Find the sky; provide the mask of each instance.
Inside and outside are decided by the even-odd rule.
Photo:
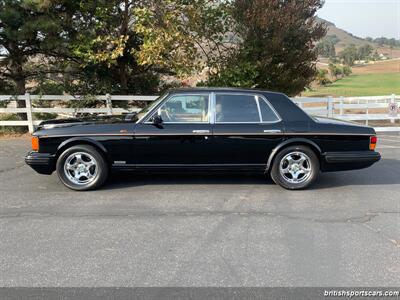
[[[318,11],[317,15],[322,18],[334,23],[338,27],[347,31],[357,36],[364,38],[368,36],[375,38],[385,36],[383,37],[400,39],[400,0],[325,0],[325,4],[323,8]]]

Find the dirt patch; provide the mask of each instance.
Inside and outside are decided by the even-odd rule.
[[[29,139],[31,138],[31,134],[27,133],[23,134],[13,133],[14,134],[5,133],[7,134],[0,133],[0,139]]]
[[[397,60],[393,60],[377,62],[363,66],[356,66],[352,68],[353,73],[356,74],[370,74],[391,73],[399,73],[400,71],[400,59],[395,59]]]

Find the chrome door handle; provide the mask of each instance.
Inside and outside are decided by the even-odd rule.
[[[191,132],[200,134],[203,133],[210,133],[210,130],[194,130]]]
[[[279,130],[265,130],[262,132],[267,133],[280,133],[283,131]]]

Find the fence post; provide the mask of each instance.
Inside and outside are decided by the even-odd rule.
[[[110,94],[106,94],[106,101],[107,113],[108,115],[112,115],[112,102]]]
[[[328,109],[328,117],[333,117],[333,100],[332,96],[329,96],[328,99],[327,107]]]
[[[340,116],[344,115],[343,114],[343,109],[344,99],[342,95],[340,98]]]
[[[30,95],[29,93],[25,93],[25,99],[26,113],[27,117],[28,127],[30,133],[33,133],[34,129],[33,122],[32,109]]]
[[[391,103],[395,103],[395,94],[392,94],[391,97]],[[391,125],[392,124],[396,123],[395,122],[395,118],[390,118]]]

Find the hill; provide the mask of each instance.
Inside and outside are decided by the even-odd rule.
[[[356,36],[344,30],[339,28],[333,23],[318,17],[318,21],[325,24],[327,28],[327,36],[336,36],[338,40],[337,44],[335,45],[337,51],[342,49],[349,45],[353,44],[358,47],[359,46],[367,44],[371,45],[374,48],[378,48],[378,44],[368,41],[365,39]]]
[[[400,57],[400,49],[387,46],[381,46],[378,44],[356,36],[351,33],[347,32],[347,31],[337,27],[334,23],[328,21],[318,17],[318,22],[324,23],[327,28],[327,37],[333,37],[338,41],[335,45],[336,54],[343,50],[347,46],[353,44],[357,47],[368,44],[372,46],[379,54],[381,53],[390,58],[395,58]]]

